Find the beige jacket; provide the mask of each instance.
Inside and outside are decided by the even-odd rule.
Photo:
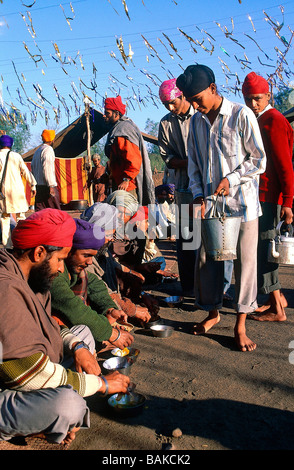
[[[10,151],[6,174],[2,188],[2,192],[5,196],[4,204],[2,208],[5,213],[15,213],[26,212],[29,206],[25,194],[25,190],[22,178],[22,175],[30,185],[32,190],[35,189],[36,181],[34,177],[27,167],[20,154]],[[9,150],[7,149],[0,149],[0,182],[1,180],[7,154]]]

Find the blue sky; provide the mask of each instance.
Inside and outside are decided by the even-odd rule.
[[[214,70],[219,90],[226,96],[236,101],[243,102],[238,90],[247,73],[253,70],[266,77],[276,71],[278,61],[282,62],[282,71],[276,82],[277,88],[293,82],[293,49],[294,39],[283,61],[292,32],[289,26],[294,25],[294,1],[284,1],[282,10],[277,0],[224,0],[220,1],[176,0],[125,0],[125,8],[123,0],[74,0],[70,2],[54,0],[4,0],[0,7],[0,39],[1,43],[0,70],[0,82],[2,86],[2,113],[12,105],[20,111],[29,125],[32,135],[28,148],[38,144],[42,128],[54,128],[57,132],[74,120],[84,109],[83,98],[85,94],[91,99],[95,108],[101,112],[104,97],[119,94],[128,105],[128,114],[143,131],[148,117],[157,123],[166,112],[158,98],[158,87],[163,80],[177,76],[191,63],[204,63]]]

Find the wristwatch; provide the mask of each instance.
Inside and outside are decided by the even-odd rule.
[[[131,180],[128,178],[123,178],[123,181],[126,182],[126,181],[129,182]]]
[[[73,352],[75,352],[79,349],[84,348],[88,350],[89,350],[89,348],[87,344],[85,342],[81,341],[77,343],[76,344],[73,348],[73,350],[72,348]]]

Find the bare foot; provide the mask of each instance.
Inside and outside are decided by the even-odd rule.
[[[262,313],[270,309],[273,304],[271,296],[270,296],[265,304],[259,307],[255,310],[255,313]],[[287,308],[288,304],[288,303],[283,293],[281,291],[280,293],[280,301],[282,308]]]
[[[259,313],[249,314],[247,318],[252,320],[259,321],[266,321],[279,322],[287,320],[287,318],[285,312],[279,314],[276,312],[270,312],[266,311],[265,313]]]
[[[218,312],[218,311],[214,312],[210,312],[207,318],[205,319],[201,322],[194,325],[193,328],[192,333],[195,335],[199,335],[207,333],[208,331],[220,321],[220,316]]]
[[[251,340],[247,336],[245,333],[238,333],[236,330],[235,332],[235,341],[239,350],[240,350],[243,352],[248,351],[252,351],[256,349],[256,344]]]
[[[69,445],[75,439],[77,431],[81,428],[77,427],[75,428],[74,428],[70,431],[68,433],[66,437],[62,442],[61,444],[65,445]]]

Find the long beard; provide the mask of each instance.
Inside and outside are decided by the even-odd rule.
[[[58,274],[52,274],[48,258],[42,264],[42,265],[37,268],[32,269],[29,276],[28,283],[31,288],[35,293],[39,293],[43,294],[50,290],[53,280]]]

